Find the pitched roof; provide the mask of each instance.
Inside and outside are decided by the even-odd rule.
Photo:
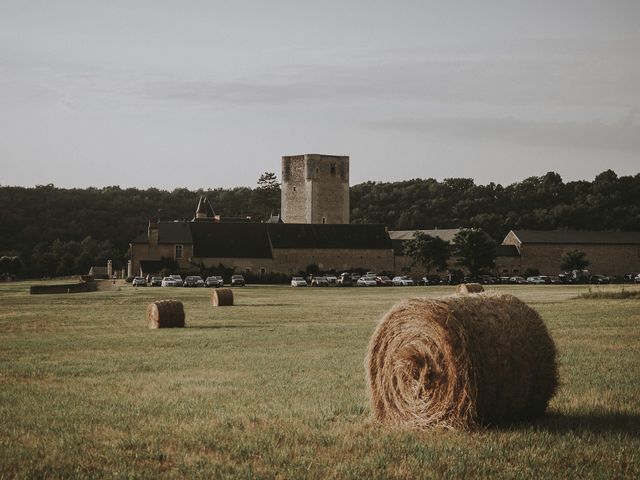
[[[191,222],[190,226],[194,249],[194,257],[217,258],[272,258],[271,249],[265,224],[251,223],[207,223]]]
[[[174,244],[189,244],[193,243],[191,232],[190,227],[189,229],[190,222],[182,221],[175,221],[173,222],[159,222],[158,225],[159,232],[158,243],[163,244],[169,243]]]
[[[512,230],[513,234],[523,243],[549,243],[572,244],[625,244],[630,245],[640,244],[640,232],[622,232],[600,231],[557,230],[546,231],[538,230]]]
[[[272,248],[292,248],[309,249],[313,248],[326,249],[392,249],[392,244],[384,225],[323,224],[284,224],[266,224],[271,242]]]
[[[416,230],[403,230],[399,231],[389,231],[388,233],[392,241],[395,256],[396,255],[404,255],[404,246],[405,242],[413,239],[415,234]],[[431,230],[417,230],[429,236],[436,237],[448,242],[453,243],[453,239],[460,229],[435,229]]]
[[[204,218],[208,219],[212,219],[215,217],[215,213],[207,197],[203,195],[204,196],[200,196],[196,211],[196,215],[193,220],[200,220],[197,215],[204,215]]]
[[[440,238],[443,240],[451,242],[460,229],[435,229],[431,230],[417,230],[427,235]],[[388,231],[389,235],[392,240],[413,240],[416,230],[402,230],[400,231]]]

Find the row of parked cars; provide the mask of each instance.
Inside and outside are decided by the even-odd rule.
[[[414,285],[414,281],[408,276],[397,276],[390,278],[384,275],[379,275],[373,272],[369,272],[365,275],[353,274],[345,272],[338,276],[332,275],[311,276],[306,279],[300,276],[294,276],[291,281],[291,287],[303,287],[307,286],[318,287],[322,287],[335,286],[339,287],[356,286],[368,287],[379,286],[410,286]]]
[[[157,276],[152,276],[148,278],[142,277],[136,277],[131,281],[134,287],[146,286],[173,287],[212,287],[214,288],[223,287],[225,283],[222,276],[208,276],[205,281],[199,276],[187,276],[183,279],[180,275],[171,275],[163,277]],[[245,286],[245,280],[242,275],[232,275],[228,285],[233,286]]]

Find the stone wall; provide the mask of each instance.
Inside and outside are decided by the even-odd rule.
[[[560,266],[562,255],[571,250],[579,250],[585,252],[586,258],[590,263],[587,268],[591,274],[602,274],[620,276],[628,273],[640,271],[640,245],[580,244],[524,244],[520,246],[521,256],[521,271],[531,268],[539,270],[542,275],[554,275],[560,272]]]
[[[308,154],[303,155],[282,157],[282,177],[281,202],[282,218],[285,223],[349,224],[349,156],[337,156]]]
[[[305,269],[309,264],[315,264],[323,271],[335,270],[340,271],[349,271],[355,268],[361,268],[374,271],[393,271],[394,265],[393,249],[379,249],[373,250],[363,249],[273,249],[273,272],[293,274]]]
[[[273,260],[269,258],[197,258],[197,257],[192,260],[198,264],[203,263],[206,268],[218,267],[221,263],[225,268],[232,268],[238,272],[243,273],[249,271],[255,273],[259,273],[263,271],[267,273],[276,271],[273,268]]]
[[[189,260],[193,255],[193,245],[189,244],[184,244],[182,258],[177,260],[175,257],[175,244],[158,244],[154,245],[150,243],[146,244],[141,244],[137,243],[131,245],[132,271],[134,275],[138,275],[140,271],[140,260],[159,260],[163,257],[173,259],[178,262],[179,268],[184,269],[190,268]]]

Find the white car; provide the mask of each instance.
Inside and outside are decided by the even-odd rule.
[[[374,276],[363,276],[358,279],[356,283],[357,286],[362,286],[366,287],[377,286],[377,283]]]
[[[178,285],[177,284],[176,280],[172,277],[165,277],[162,279],[161,286],[164,287],[175,287]]]
[[[307,286],[307,283],[303,277],[293,277],[291,281],[291,286],[294,287],[303,287]]]
[[[410,277],[406,276],[397,276],[392,279],[393,286],[414,286],[414,282],[413,281]]]
[[[337,284],[337,277],[334,275],[326,275],[327,282],[328,282],[330,286],[336,286]]]
[[[634,282],[636,283],[640,283],[640,275],[639,273],[636,277],[635,275]]]
[[[544,284],[546,283],[544,279],[540,276],[533,276],[527,278],[526,281],[529,284]]]
[[[172,277],[175,281],[176,282],[176,286],[182,287],[183,285],[183,280],[181,276],[179,275],[171,275],[171,279]]]
[[[147,286],[147,283],[145,278],[143,277],[135,277],[132,281],[132,286],[136,287],[141,286]]]

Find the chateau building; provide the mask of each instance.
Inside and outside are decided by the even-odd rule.
[[[281,215],[274,215],[267,223],[251,223],[247,218],[220,218],[205,196],[200,198],[193,219],[189,221],[150,221],[147,230],[130,243],[132,272],[155,273],[161,269],[161,258],[174,260],[182,271],[200,266],[215,267],[221,264],[240,272],[297,274],[313,264],[323,271],[345,271],[360,269],[410,274],[417,277],[426,273],[403,253],[403,243],[413,238],[415,231],[388,231],[384,225],[349,225],[349,157],[313,154],[282,157]],[[577,249],[586,252],[590,272],[617,275],[640,271],[640,233],[512,230],[497,248],[495,275],[517,275],[533,268],[549,276],[559,272],[562,255],[569,250]],[[452,242],[458,229],[435,229],[421,232]],[[452,259],[448,268],[459,268]]]

